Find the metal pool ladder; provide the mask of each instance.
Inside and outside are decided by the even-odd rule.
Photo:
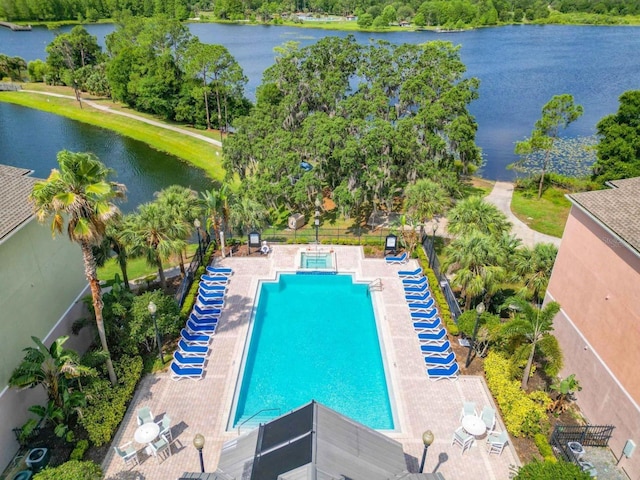
[[[383,284],[381,278],[377,278],[369,284],[368,289],[369,292],[374,291],[382,291],[383,289]]]

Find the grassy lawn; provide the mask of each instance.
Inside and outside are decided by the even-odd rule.
[[[203,169],[210,178],[220,181],[224,178],[224,171],[222,165],[221,148],[215,146],[195,138],[104,111],[99,111],[85,106],[81,109],[74,100],[47,96],[24,92],[0,92],[0,100],[61,115],[85,123],[105,128],[146,143],[157,150],[168,153],[186,161],[196,167]],[[72,90],[65,87],[47,88],[43,85],[29,84],[24,87],[65,94],[73,94]],[[219,140],[219,134],[192,129],[193,131]],[[109,104],[109,108],[129,110],[110,101],[101,100]],[[137,115],[161,121],[157,118],[130,110]]]
[[[144,278],[148,276],[157,274],[157,268],[148,266],[144,258],[136,258],[134,259],[129,259],[127,263],[127,271],[129,278],[132,282],[136,279]],[[111,258],[104,266],[98,268],[98,278],[102,281],[108,282],[113,279],[116,273],[122,278],[122,274],[116,258]],[[196,244],[189,244],[187,247],[187,257],[184,261],[186,267],[190,262],[197,248]],[[163,266],[167,269],[173,267],[178,266],[179,262],[177,258],[173,258],[168,261],[163,262]]]
[[[515,189],[511,204],[511,210],[517,217],[535,231],[554,236],[559,238],[562,237],[566,221],[570,212],[571,203],[564,196],[566,191],[554,188],[547,188],[544,192],[541,199],[537,200],[537,194],[531,192]]]

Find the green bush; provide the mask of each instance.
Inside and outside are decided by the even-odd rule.
[[[86,390],[89,404],[84,408],[79,422],[88,434],[90,440],[94,445],[99,446],[109,442],[125,415],[127,405],[131,399],[142,372],[143,364],[141,357],[131,357],[123,356],[120,361],[114,364],[118,378],[118,383],[112,387],[109,381],[104,378],[95,379]]]
[[[538,433],[545,433],[548,429],[548,423],[546,412],[552,401],[545,392],[537,391],[528,394],[521,389],[518,380],[513,380],[510,374],[511,368],[509,360],[495,352],[490,352],[485,359],[484,366],[487,383],[501,410],[506,427],[509,433],[516,437],[526,436],[531,437]]]
[[[33,480],[100,480],[102,477],[102,472],[100,466],[91,461],[85,461],[71,460],[57,467],[51,468],[47,468],[38,473],[33,476]]]
[[[83,459],[85,453],[89,446],[89,442],[88,441],[83,439],[78,441],[74,449],[71,453],[70,458],[70,460],[82,460],[82,457]]]
[[[415,250],[421,267],[427,277],[434,300],[437,305],[440,312],[441,320],[445,323],[448,333],[455,336],[459,335],[459,329],[453,318],[445,297],[441,289],[437,278],[434,271],[430,268],[429,263],[423,248],[420,247]]]
[[[559,480],[563,479],[578,480],[588,480],[591,478],[589,474],[582,471],[578,465],[563,461],[553,462],[547,461],[541,462],[538,460],[533,460],[532,462],[519,468],[513,480]]]
[[[545,461],[554,463],[558,461],[557,460],[553,453],[553,450],[547,439],[546,435],[539,433],[534,435],[534,441],[541,455]]]

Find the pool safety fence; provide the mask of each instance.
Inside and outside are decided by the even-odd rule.
[[[207,249],[212,241],[212,238],[206,229],[202,229],[203,233],[198,238],[198,247],[189,266],[185,271],[185,275],[175,295],[175,299],[181,307],[189,290],[195,279],[195,275],[198,268],[204,263]]]
[[[553,432],[551,436],[550,443],[557,458],[570,462],[576,462],[576,457],[570,449],[568,443],[576,442],[583,446],[603,447],[607,447],[615,426],[611,425],[564,425],[556,424]]]
[[[382,228],[374,229],[363,227],[355,227],[351,228],[318,228],[318,242],[322,244],[376,246],[384,247],[386,236],[397,231],[389,228]],[[314,227],[295,230],[270,228],[261,231],[262,239],[270,243],[299,244],[315,244],[316,238],[316,232]]]
[[[422,246],[427,257],[431,268],[434,272],[438,280],[441,289],[445,297],[454,321],[457,321],[458,317],[462,314],[460,307],[446,275],[441,271],[440,264],[435,249],[435,236],[431,236],[424,234],[422,240]]]

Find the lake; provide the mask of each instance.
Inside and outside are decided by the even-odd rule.
[[[359,42],[366,43],[372,38],[398,43],[421,43],[434,40],[446,40],[460,46],[461,57],[468,69],[467,75],[481,79],[480,98],[471,104],[470,110],[478,122],[477,144],[482,148],[485,160],[482,175],[491,179],[512,179],[514,174],[505,167],[519,158],[513,154],[514,143],[528,136],[541,113],[541,108],[553,95],[569,93],[584,107],[584,115],[562,134],[569,137],[594,135],[596,123],[603,117],[618,110],[618,97],[625,91],[640,88],[640,27],[560,26],[528,26],[498,27],[451,33],[420,32],[352,33]],[[290,27],[204,24],[191,24],[190,29],[202,42],[224,44],[240,64],[248,77],[247,96],[253,99],[264,69],[274,62],[274,47],[289,41],[297,41],[304,47],[327,35],[344,36],[348,33]],[[14,32],[0,28],[0,52],[30,60],[45,57],[45,47],[54,38],[54,32],[42,27],[36,27],[30,32]],[[88,25],[87,30],[98,37],[99,42],[104,46],[104,36],[113,30],[113,25]],[[60,31],[69,31],[72,27],[66,27]]]

